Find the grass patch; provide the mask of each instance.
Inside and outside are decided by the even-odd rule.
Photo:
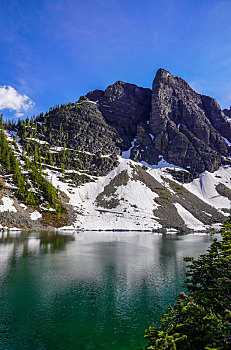
[[[68,218],[67,211],[64,207],[62,211],[59,215],[55,212],[42,212],[42,224],[45,226],[50,226],[56,228],[63,227],[61,226],[66,226],[68,223]]]

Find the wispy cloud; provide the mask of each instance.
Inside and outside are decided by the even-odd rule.
[[[19,118],[24,116],[24,113],[20,112],[16,112],[15,115],[15,117]]]
[[[15,111],[15,115],[16,117],[20,117],[24,115],[24,112],[26,112],[36,104],[26,95],[21,94],[11,86],[9,86],[3,85],[5,86],[0,86],[0,110],[8,109],[12,111]]]

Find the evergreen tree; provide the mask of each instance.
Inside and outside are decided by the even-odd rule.
[[[37,163],[38,161],[38,151],[37,146],[35,146],[34,155],[34,162]]]
[[[223,237],[223,241],[214,240],[207,252],[195,260],[191,258],[184,259],[191,264],[188,272],[185,287],[188,293],[180,293],[174,307],[169,307],[168,311],[162,318],[160,327],[153,326],[146,330],[145,338],[149,340],[149,343],[145,349],[160,350],[223,350],[230,349],[231,341],[231,296],[230,298],[231,284],[231,218],[224,223],[224,227],[221,231]]]

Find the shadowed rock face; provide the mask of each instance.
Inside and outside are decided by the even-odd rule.
[[[86,95],[90,100],[98,100],[98,107],[108,124],[116,129],[123,141],[120,145],[122,150],[128,149],[131,145],[131,141],[137,136],[137,127],[141,122],[146,123],[149,118],[151,109],[151,97],[152,93],[150,89],[139,87],[133,84],[126,83],[118,80],[115,84],[108,86],[103,94],[102,91],[96,90],[91,92]]]
[[[86,97],[90,100],[92,101],[96,101],[101,100],[99,99],[103,96],[104,92],[105,91],[101,90],[95,89],[97,90],[92,91],[88,93],[87,93]]]
[[[53,143],[61,147],[63,144],[63,140],[67,137],[58,137],[60,133],[60,124],[62,127],[64,134],[69,134],[67,143],[68,147],[75,149],[77,146],[79,150],[95,153],[99,152],[102,153],[103,151],[107,154],[119,154],[120,150],[115,144],[121,142],[118,132],[106,122],[104,117],[100,111],[97,104],[92,103],[85,97],[80,97],[80,103],[76,105],[75,104],[68,106],[65,108],[59,108],[49,113],[48,124],[52,121]]]
[[[124,82],[119,81],[114,84],[108,87],[99,102],[99,107],[107,122],[117,130],[120,136],[123,140],[123,144],[121,146],[122,149],[125,149],[131,146],[130,142],[136,137],[137,131],[137,127],[141,122],[145,122],[149,119],[151,108],[151,90],[139,87],[133,84],[124,83]]]
[[[159,69],[154,80],[152,90],[152,103],[149,127],[154,137],[154,147],[167,160],[171,163],[176,164],[189,169],[193,172],[200,173],[206,169],[210,171],[215,171],[224,158],[228,156],[228,146],[222,136],[231,141],[231,125],[228,123],[224,114],[215,100],[209,97],[198,94],[181,78],[175,77],[164,69]]]
[[[223,111],[226,117],[231,118],[231,106],[229,110],[228,109],[224,109]]]
[[[215,171],[229,154],[229,147],[223,138],[224,137],[231,142],[231,125],[218,104],[213,98],[196,93],[183,79],[174,76],[164,69],[159,69],[153,83],[152,90],[119,81],[108,87],[105,91],[97,90],[87,93],[87,98],[93,101],[98,101],[98,108],[109,125],[116,129],[122,141],[118,145],[123,151],[131,147],[131,141],[136,138],[134,146],[131,150],[131,159],[138,161],[145,161],[150,164],[158,164],[160,154],[170,163],[184,167],[196,176],[205,170]]]
[[[213,126],[221,135],[222,136],[226,138],[231,142],[231,125],[227,120],[225,113],[221,110],[219,105],[216,100],[208,96],[201,95],[202,102],[206,117],[207,117]]]

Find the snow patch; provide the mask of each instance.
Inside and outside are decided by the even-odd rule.
[[[37,212],[39,211],[35,211],[31,213],[30,216],[31,220],[37,220],[41,218],[42,217],[41,213]]]
[[[170,168],[174,168],[180,170],[186,170],[178,166],[176,166],[173,164],[168,163],[163,157],[164,156],[159,156],[160,160],[157,165],[151,165],[148,163],[144,161],[141,161],[140,163],[150,168],[155,169],[168,168],[166,167]]]
[[[14,201],[10,198],[6,196],[4,198],[3,196],[1,200],[3,203],[3,205],[0,205],[0,212],[4,212],[6,211],[13,212],[17,212],[17,211],[14,205]]]
[[[223,137],[222,137],[225,141],[227,145],[231,146],[231,142],[230,141],[229,142],[227,138]]]
[[[186,169],[167,163],[161,155],[158,165],[151,165],[145,162],[138,163],[131,160],[119,157],[119,165],[112,170],[108,175],[101,177],[95,177],[93,182],[86,183],[78,187],[63,181],[60,177],[60,173],[52,169],[45,170],[51,183],[57,188],[61,189],[69,197],[69,203],[76,212],[76,219],[72,226],[64,228],[66,229],[89,230],[150,230],[162,228],[152,211],[157,209],[157,205],[154,198],[159,197],[141,182],[133,180],[134,167],[145,165],[148,167],[147,172],[160,183],[170,191],[174,193],[167,181],[168,178],[178,183],[166,170],[166,168],[175,168],[176,171],[181,170],[187,171]],[[231,172],[231,168],[224,166],[214,173],[204,172],[201,177],[188,184],[181,185],[200,199],[218,209],[223,215],[222,208],[231,208],[231,203],[229,199],[218,194],[216,190],[216,185],[221,183],[230,185]],[[113,208],[102,203],[100,207],[98,202],[95,201],[99,194],[103,193],[106,186],[110,184],[113,179],[123,171],[127,171],[129,180],[125,185],[120,185],[106,197],[104,195],[104,202],[110,203],[114,199],[115,199]],[[182,206],[178,207],[179,213],[188,227],[195,230],[204,230],[208,227],[198,220]],[[135,139],[132,144],[134,147]]]
[[[126,151],[122,152],[121,158],[126,159],[130,159],[131,148],[132,149],[133,148],[136,141],[136,140],[135,138],[132,142],[132,146]]]
[[[228,198],[221,195],[217,192],[216,187],[219,183],[226,184],[227,187],[230,187],[231,181],[231,167],[225,166],[221,166],[218,170],[213,173],[206,171],[201,174],[199,178],[195,179],[189,184],[184,184],[184,187],[189,191],[208,204],[218,209],[226,208],[227,209],[231,209],[231,202]]]
[[[48,144],[49,146],[49,144],[47,141],[43,141],[35,138],[28,138],[25,140],[33,141],[38,143],[42,145],[44,144]]]
[[[194,217],[191,213],[178,203],[174,203],[175,206],[179,214],[185,223],[188,228],[198,231],[201,230],[205,230],[206,226],[200,221]]]
[[[27,208],[25,204],[20,202],[17,203],[25,210]]]

